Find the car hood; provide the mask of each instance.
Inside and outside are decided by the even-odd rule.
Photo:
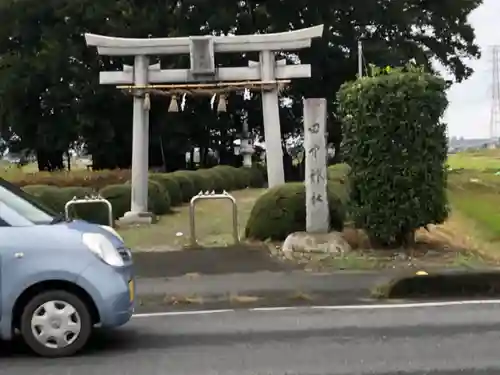
[[[113,234],[104,227],[104,226],[96,224],[86,222],[86,221],[77,220],[73,220],[69,222],[64,222],[54,225],[60,227],[64,227],[71,231],[76,231],[82,233],[80,234],[87,233],[98,233],[103,235],[111,241],[115,247],[119,248],[124,246],[123,241],[118,237]]]
[[[63,222],[55,224],[25,226],[21,227],[0,227],[0,249],[5,248],[14,251],[26,251],[30,249],[36,249],[37,252],[45,249],[65,251],[73,251],[86,248],[82,240],[83,233],[97,233],[101,234],[110,240],[116,248],[121,248],[125,247],[123,241],[118,237],[114,235],[103,226],[93,224],[78,220],[74,220],[70,222]]]

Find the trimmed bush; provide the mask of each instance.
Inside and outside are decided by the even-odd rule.
[[[197,193],[201,190],[229,190],[242,189],[248,187],[263,187],[266,180],[266,171],[260,164],[256,164],[250,168],[237,168],[225,165],[217,166],[213,168],[194,171],[181,170],[171,173],[152,173],[148,178],[161,182],[170,195],[172,205],[178,205],[185,199],[184,195],[189,196]],[[37,185],[60,187],[73,187],[92,188],[94,193],[109,185],[126,184],[131,178],[131,170],[84,171],[79,170],[68,172],[40,172],[16,175],[8,181],[20,187]],[[186,182],[184,177],[188,178],[192,183]],[[183,176],[180,182],[178,176]]]
[[[193,180],[189,177],[183,173],[183,171],[179,171],[168,174],[179,184],[182,196],[182,202],[189,202],[191,198],[200,191],[196,191],[196,187]]]
[[[170,212],[172,206],[187,202],[200,191],[215,191],[220,193],[224,190],[228,191],[250,187],[262,187],[265,182],[261,169],[257,167],[249,168],[236,168],[229,166],[219,166],[214,168],[191,171],[178,171],[171,173],[151,173],[148,185],[148,209],[156,215],[163,215]],[[74,174],[78,176],[91,176],[96,173],[98,177],[89,177],[82,186],[68,185],[72,181],[82,181],[73,177],[73,173],[35,174],[39,178],[48,179],[49,175],[55,177],[56,185],[28,185],[23,187],[24,190],[34,196],[40,203],[48,208],[58,212],[64,212],[65,203],[74,197],[81,198],[99,193],[106,199],[110,201],[113,207],[113,215],[115,219],[122,217],[130,208],[131,194],[130,175],[124,171],[119,171],[114,174],[110,171],[96,172],[87,172]],[[70,210],[70,217],[81,219],[100,224],[107,224],[107,212],[103,204],[89,204],[73,206]],[[109,176],[114,176],[121,183],[108,185],[96,189]],[[96,182],[96,186],[90,186],[90,181]],[[63,175],[67,180],[62,182]]]
[[[74,198],[80,199],[86,197],[91,196],[95,193],[94,192],[92,188],[84,187],[65,187],[59,189],[59,193],[63,196],[66,201],[68,201]]]
[[[225,181],[225,186],[224,190],[229,191],[238,189],[238,187],[242,183],[238,181],[238,177],[236,171],[237,169],[233,167],[224,165],[220,165],[213,168],[211,169],[221,174]]]
[[[328,167],[327,173],[328,177],[328,179],[333,181],[337,181],[341,183],[346,183],[348,179],[348,175],[350,170],[350,166],[344,163],[340,163],[342,164],[336,164]]]
[[[268,177],[267,172],[267,168],[265,165],[265,164],[258,162],[260,163],[255,163],[252,165],[252,169],[254,169],[259,172],[260,177],[261,176],[263,183],[263,185],[258,187],[263,187],[267,185]]]
[[[86,204],[82,204],[74,205],[69,208],[69,215],[71,218],[85,220],[91,222],[96,222],[100,224],[108,224],[106,219],[107,207],[101,203],[90,203]],[[64,205],[75,197],[81,199],[94,194],[93,189],[86,187],[66,187],[59,189],[58,193],[65,202]],[[99,219],[101,221],[95,221]]]
[[[24,186],[23,189],[25,192],[33,196],[41,205],[46,207],[56,212],[64,212],[64,207],[67,200],[61,193],[59,188],[54,186],[42,185],[31,185],[29,186]]]
[[[249,175],[250,178],[249,183],[249,187],[254,188],[261,188],[265,186],[267,181],[267,174],[263,172],[261,167],[259,165],[255,165],[250,168],[245,168],[245,169]]]
[[[161,183],[155,180],[150,179],[148,182],[148,210],[153,213],[157,215],[163,215],[169,212],[171,207],[171,202],[170,197],[168,193]],[[131,180],[126,183],[131,186]]]
[[[238,187],[240,189],[244,189],[249,187],[250,185],[250,179],[251,181],[250,175],[249,168],[241,167],[240,168],[236,168],[235,171],[237,177]]]
[[[121,184],[117,185],[111,185],[107,186],[100,190],[100,195],[111,202],[113,209],[113,215],[115,220],[121,218],[126,212],[130,210],[131,204],[131,185],[127,184]]]
[[[30,194],[41,204],[57,212],[64,213],[66,203],[75,197],[79,199],[93,194],[93,189],[82,187],[73,187],[59,188],[54,186],[36,185],[23,186],[23,190]],[[84,220],[95,223],[102,224],[108,224],[107,209],[108,208],[101,203],[91,203],[87,204],[71,206],[69,210],[69,216],[72,218]]]
[[[305,187],[303,183],[288,183],[267,190],[263,195],[258,198],[251,212],[246,226],[245,233],[246,237],[263,241],[266,240],[283,240],[291,233],[306,230]],[[343,230],[345,215],[345,211],[344,206],[338,196],[336,190],[336,184],[328,185],[328,198],[330,214],[330,223],[331,229],[339,231]]]
[[[248,176],[241,168],[237,168],[230,166],[219,166],[214,168],[223,171],[227,171],[227,174],[231,176],[232,184],[230,188],[225,190],[236,190],[245,189],[248,185]]]
[[[150,180],[155,180],[162,184],[164,188],[168,193],[170,198],[170,202],[171,206],[176,206],[181,205],[183,201],[181,189],[179,184],[176,179],[168,174],[163,174],[159,173],[150,175]]]
[[[209,191],[214,191],[218,193],[221,193],[224,189],[225,191],[226,184],[227,186],[226,181],[223,175],[220,171],[217,171],[212,168],[210,169],[201,169],[196,171],[196,174],[197,173],[204,176],[210,183],[210,187]]]
[[[442,78],[426,73],[422,69],[408,66],[405,70],[400,69],[380,71],[375,71],[373,75],[343,85],[338,93],[339,113],[342,119],[344,140],[342,146],[343,158],[351,167],[348,177],[350,188],[350,213],[357,227],[365,230],[379,246],[412,246],[416,229],[432,223],[437,224],[444,222],[448,214],[448,205],[446,193],[447,177],[446,163],[447,157],[446,125],[440,122],[448,103],[446,96],[446,83]]]
[[[350,215],[348,211],[349,205],[349,190],[348,175],[351,168],[346,164],[336,164],[328,167],[327,173],[328,179],[330,186],[335,187],[337,194],[339,198],[343,203],[346,207],[347,213],[350,221]]]
[[[191,179],[195,188],[197,194],[201,191],[205,191],[210,190],[212,186],[212,182],[204,175],[197,172],[199,171],[185,171],[181,172],[175,172],[181,174],[182,174],[186,176]]]
[[[171,202],[169,194],[160,182],[153,180],[148,180],[148,210],[157,215],[163,215],[169,212],[171,207]]]

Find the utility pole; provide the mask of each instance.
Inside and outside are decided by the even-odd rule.
[[[363,76],[363,47],[362,42],[360,39],[358,42],[358,78],[362,78]]]
[[[500,77],[499,73],[500,67],[500,46],[492,46],[492,97],[491,106],[490,129],[490,138],[496,138],[500,135],[498,133],[500,126]]]

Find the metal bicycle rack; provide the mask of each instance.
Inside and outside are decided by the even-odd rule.
[[[108,225],[112,227],[114,226],[113,209],[111,203],[106,199],[99,195],[94,196],[86,196],[83,198],[77,198],[76,196],[65,204],[65,215],[66,219],[70,220],[69,214],[69,210],[71,206],[79,205],[83,204],[98,203],[104,204],[107,208],[108,214]]]
[[[240,241],[238,227],[238,213],[236,199],[232,195],[225,191],[220,194],[215,193],[214,191],[210,192],[209,191],[203,192],[202,191],[190,199],[189,221],[190,219],[190,240],[192,246],[197,246],[198,244],[196,237],[195,218],[195,206],[197,201],[210,199],[213,200],[227,200],[231,202],[232,206],[232,222],[233,226],[232,231],[234,242],[237,245]]]

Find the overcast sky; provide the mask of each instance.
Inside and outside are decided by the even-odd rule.
[[[471,14],[470,21],[475,29],[477,41],[484,53],[480,60],[472,61],[469,65],[476,71],[468,80],[451,88],[448,96],[450,103],[445,120],[447,122],[450,136],[469,138],[485,138],[489,136],[492,84],[492,61],[491,46],[496,44],[500,45],[500,34],[498,26],[500,22],[500,0],[484,0],[484,4]]]

